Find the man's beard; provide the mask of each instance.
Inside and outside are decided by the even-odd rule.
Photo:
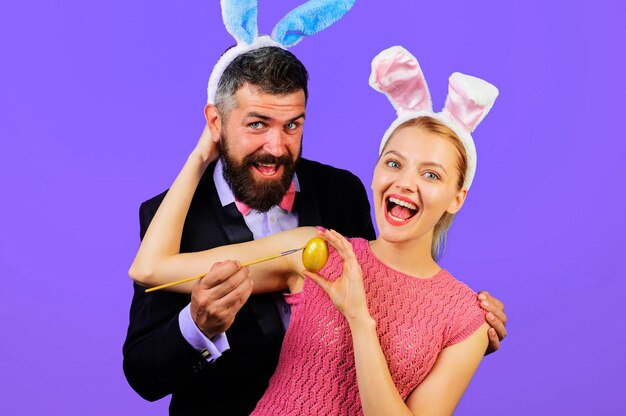
[[[279,157],[258,151],[247,156],[239,163],[231,156],[227,137],[223,134],[218,144],[221,160],[223,167],[223,177],[233,192],[235,199],[260,212],[266,212],[274,206],[279,204],[290,186],[302,152],[302,146],[295,162],[290,152]],[[254,165],[259,163],[272,164],[283,167],[283,171],[280,177],[276,179],[267,179],[259,181],[255,179],[252,169],[257,169]]]

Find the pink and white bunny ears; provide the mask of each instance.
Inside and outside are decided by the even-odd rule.
[[[271,36],[259,36],[257,24],[257,0],[221,0],[222,14],[223,20],[227,30],[237,41],[237,45],[224,53],[214,67],[208,82],[207,93],[207,103],[214,104],[219,81],[225,69],[236,57],[252,50],[270,46],[279,47],[285,49],[298,43],[305,37],[313,35],[325,29],[343,17],[352,7],[356,0],[310,0],[294,9],[282,18],[273,29]]]
[[[379,53],[372,61],[372,70],[369,82],[371,87],[386,95],[396,110],[397,118],[385,132],[378,152],[381,153],[388,139],[398,126],[407,121],[423,116],[432,117],[452,129],[460,139],[466,151],[467,157],[467,169],[464,186],[469,190],[475,174],[477,158],[475,145],[471,133],[487,114],[493,105],[498,94],[498,89],[490,83],[478,78],[456,72],[450,76],[448,94],[443,110],[438,113],[433,112],[431,98],[426,81],[416,58],[405,49],[399,46],[394,46]]]

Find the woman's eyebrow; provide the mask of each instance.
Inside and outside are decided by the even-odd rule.
[[[438,168],[442,170],[443,172],[447,174],[447,170],[444,167],[444,166],[438,163],[434,162],[424,162],[420,164],[424,166],[429,166]]]
[[[405,159],[405,157],[401,154],[398,152],[394,150],[388,150],[390,151],[386,151],[382,156],[386,156],[390,154],[392,154],[400,158]]]

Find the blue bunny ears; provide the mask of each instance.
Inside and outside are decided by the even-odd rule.
[[[228,32],[234,37],[238,44],[242,43],[252,44],[258,36],[257,15],[257,0],[221,0],[223,22]]]
[[[225,52],[214,67],[207,88],[208,104],[214,104],[218,83],[225,69],[237,56],[252,50],[269,46],[279,47],[285,49],[294,45],[301,41],[304,37],[313,35],[325,29],[343,17],[354,5],[355,0],[310,0],[294,9],[282,18],[273,29],[271,36],[259,36],[257,21],[257,0],[221,0],[222,18],[227,30],[237,42],[236,46]]]
[[[277,23],[272,32],[271,38],[285,47],[290,47],[296,44],[306,36],[311,36],[325,29],[343,17],[353,6],[356,0],[310,0],[287,14]],[[223,22],[228,32],[240,43],[252,44],[258,38],[257,15],[257,0],[221,0]]]

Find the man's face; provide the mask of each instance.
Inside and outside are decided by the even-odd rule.
[[[220,157],[224,166],[224,177],[234,193],[236,199],[259,211],[264,212],[280,202],[290,185],[302,150],[301,146],[303,127],[305,116],[305,96],[302,90],[286,95],[274,95],[264,93],[245,83],[236,93],[237,106],[231,110],[226,120],[222,120],[222,128],[220,134]]]

